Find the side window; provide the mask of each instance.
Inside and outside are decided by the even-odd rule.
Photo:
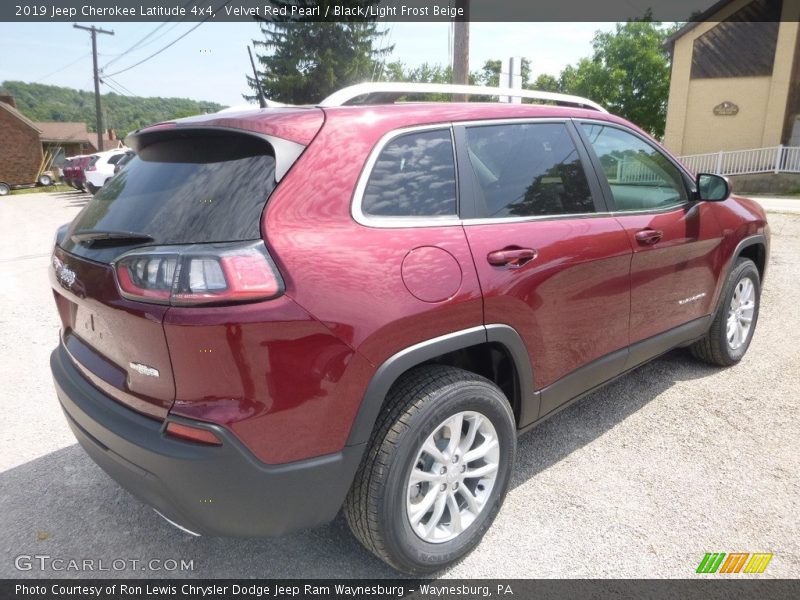
[[[362,210],[364,214],[376,216],[390,216],[411,217],[457,215],[455,163],[450,129],[437,130],[416,132],[403,135],[391,140],[382,150],[369,177],[362,199]]]
[[[564,123],[525,123],[469,127],[466,131],[468,154],[474,173],[478,218],[496,218],[522,216],[557,215],[594,212],[595,208],[586,176],[575,145]]]
[[[688,200],[687,189],[680,171],[657,149],[634,135],[617,128],[583,122],[582,126],[600,162],[611,189],[617,211],[630,211],[656,209],[678,205]]]

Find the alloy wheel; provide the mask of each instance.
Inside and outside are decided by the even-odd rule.
[[[729,346],[733,351],[738,349],[747,341],[752,324],[756,301],[755,286],[752,280],[748,277],[743,277],[736,285],[730,304],[727,321],[726,334]]]
[[[472,411],[463,411],[449,417],[437,426],[421,446],[407,482],[406,511],[410,525],[418,537],[429,543],[442,543],[453,539],[469,527],[486,507],[497,479],[500,455],[499,443],[495,428],[489,419],[480,413]]]

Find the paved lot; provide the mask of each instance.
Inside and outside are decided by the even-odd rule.
[[[734,369],[720,370],[695,363],[685,352],[675,351],[577,403],[520,440],[517,468],[504,509],[476,552],[443,575],[450,577],[690,577],[705,552],[774,552],[764,577],[800,577],[800,449],[800,357],[797,341],[800,330],[800,215],[772,214],[773,252],[756,336],[747,358]],[[359,547],[341,519],[326,527],[272,540],[193,538],[174,529],[118,487],[76,445],[58,407],[48,369],[48,354],[56,343],[58,324],[45,274],[54,227],[72,218],[88,197],[79,193],[15,195],[0,200],[0,382],[3,392],[0,426],[0,576],[89,576],[93,573],[15,570],[14,557],[24,554],[83,560],[191,560],[197,577],[389,577],[395,574]],[[98,573],[93,576],[184,576],[188,573],[147,572],[140,569]]]
[[[753,198],[761,204],[767,211],[792,214],[800,214],[800,197],[785,198],[762,196],[753,196]]]

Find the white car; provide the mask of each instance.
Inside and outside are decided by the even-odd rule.
[[[97,193],[114,174],[114,169],[116,162],[120,160],[126,153],[130,149],[126,148],[121,148],[102,152],[91,155],[91,160],[84,170],[86,178],[86,187],[89,192],[93,194]]]

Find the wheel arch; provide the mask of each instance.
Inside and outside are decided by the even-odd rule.
[[[759,272],[759,276],[763,284],[763,282],[767,266],[768,255],[767,240],[765,235],[761,234],[757,234],[746,238],[740,241],[735,250],[728,273],[729,274],[738,258],[743,257],[752,260],[755,264]]]
[[[519,334],[511,326],[500,324],[469,328],[417,343],[392,355],[378,367],[369,383],[354,421],[346,445],[353,445],[367,442],[390,389],[406,373],[417,366],[430,363],[457,366],[484,376],[500,386],[510,401],[519,428],[535,419],[538,413],[538,395],[534,392],[532,368],[528,352]],[[481,364],[482,368],[470,368],[469,362]],[[486,356],[492,359],[488,363],[479,359]],[[489,369],[498,376],[490,376]],[[506,363],[511,372],[505,370]]]

